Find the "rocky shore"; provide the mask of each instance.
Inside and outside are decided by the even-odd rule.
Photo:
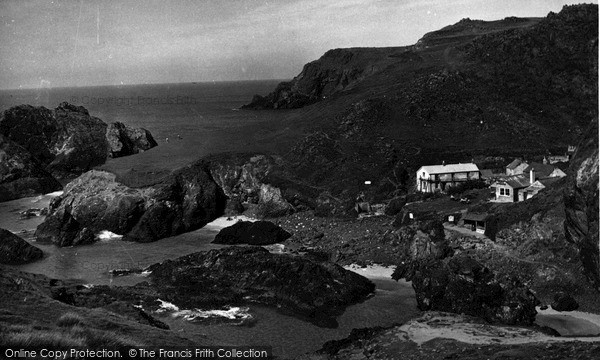
[[[421,317],[395,327],[356,330],[346,339],[325,344],[321,352],[304,356],[309,359],[412,358],[590,358],[600,350],[597,343],[559,339],[556,332],[536,324],[542,308],[600,313],[598,210],[597,6],[572,6],[542,19],[505,19],[495,23],[465,20],[425,36],[415,46],[401,48],[332,50],[265,97],[255,97],[247,109],[298,109],[309,117],[327,108],[320,128],[314,127],[283,154],[231,153],[210,155],[175,170],[164,169],[153,174],[93,170],[108,158],[135,154],[157,145],[148,131],[116,123],[107,125],[83,108],[63,103],[53,110],[25,105],[6,110],[0,117],[0,157],[7,160],[0,165],[0,201],[59,188],[58,179],[72,179],[51,203],[46,217],[35,233],[36,240],[62,247],[92,245],[104,230],[123,236],[121,241],[151,242],[199,229],[218,217],[244,215],[261,221],[237,223],[221,231],[214,242],[236,246],[186,255],[136,270],[148,276],[147,280],[132,286],[96,286],[23,273],[7,268],[0,272],[1,326],[4,344],[19,345],[19,334],[26,332],[43,339],[53,332],[61,334],[61,346],[195,345],[168,330],[168,325],[155,316],[168,307],[179,312],[223,311],[258,303],[324,327],[336,327],[336,318],[350,306],[373,296],[375,283],[341,266],[384,265],[394,267],[394,278],[411,281]],[[507,205],[488,202],[489,189],[473,190],[473,204],[456,203],[443,194],[415,194],[410,191],[418,165],[474,159],[504,165],[514,153],[541,156],[556,144],[565,146],[580,140],[565,177],[526,201]],[[40,259],[41,252],[12,234],[0,230],[1,262],[20,263]],[[484,236],[447,223],[445,215],[471,210],[490,213],[495,219],[494,230]],[[84,331],[67,323],[85,327],[87,334],[72,344],[64,340]],[[546,317],[545,327],[568,322],[561,317]],[[132,271],[114,268],[113,275],[129,275]],[[585,329],[597,330],[595,322]],[[575,69],[562,65],[575,62]]]

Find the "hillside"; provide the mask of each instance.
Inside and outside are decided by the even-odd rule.
[[[508,18],[490,22],[468,19],[427,34],[413,46],[389,48],[359,48],[330,50],[318,60],[310,63],[292,81],[281,83],[270,95],[256,97],[244,108],[262,111],[281,111],[282,124],[290,134],[303,132],[305,136],[291,142],[291,148],[281,148],[292,167],[288,170],[303,180],[336,193],[356,193],[365,180],[373,180],[373,194],[385,194],[398,189],[398,173],[412,175],[420,165],[474,160],[481,164],[494,162],[496,166],[504,166],[516,156],[539,157],[548,153],[564,153],[568,145],[577,143],[590,121],[598,116],[598,5],[565,6],[558,14],[551,13],[545,18]]]

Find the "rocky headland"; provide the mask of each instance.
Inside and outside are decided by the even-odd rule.
[[[0,144],[3,157],[6,161],[2,161],[2,177],[0,181],[0,202],[44,192],[50,192],[59,188],[57,179],[69,180],[105,162],[108,157],[116,157],[132,155],[149,149],[157,145],[150,132],[144,129],[135,129],[119,122],[108,125],[100,119],[90,115],[87,109],[64,102],[52,110],[41,106],[21,105],[6,109],[0,116]]]

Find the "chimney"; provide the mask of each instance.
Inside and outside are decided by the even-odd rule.
[[[533,184],[535,181],[535,171],[536,170],[532,169],[530,171],[530,184]]]

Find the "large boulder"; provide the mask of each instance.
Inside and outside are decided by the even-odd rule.
[[[374,291],[375,287],[371,281],[357,274],[332,263],[316,262],[297,256],[282,254],[272,254],[260,247],[230,247],[223,249],[191,254],[174,260],[169,260],[149,267],[152,283],[167,300],[180,307],[195,308],[207,304],[223,304],[241,302],[256,302],[276,307],[305,317],[309,320],[322,324],[335,321],[334,318],[342,313],[347,306],[363,300]]]
[[[564,197],[566,219],[564,224],[566,239],[578,247],[585,274],[594,284],[596,288],[600,290],[600,278],[599,207],[599,165],[598,120],[594,119],[591,123],[586,136],[580,143],[572,161],[568,172],[569,178]]]
[[[0,202],[56,191],[62,188],[61,184],[50,174],[44,170],[42,165],[25,149],[13,141],[0,134]]]
[[[0,264],[20,265],[38,260],[43,257],[43,252],[38,248],[29,244],[29,243],[16,235],[5,229],[0,229]]]
[[[100,231],[108,230],[114,233],[124,235],[124,240],[142,242],[149,242],[200,228],[222,214],[225,204],[225,196],[212,179],[203,162],[197,162],[174,172],[153,186],[142,188],[130,188],[118,182],[115,175],[104,171],[89,171],[67,185],[63,194],[52,201],[50,205],[50,211],[44,222],[38,226],[35,235],[40,240],[50,241],[60,246],[69,246],[93,242],[95,237]]]
[[[115,122],[108,125],[106,133],[106,138],[108,142],[109,150],[108,156],[113,158],[135,154],[145,151],[158,145],[148,130],[141,128],[132,128],[120,122]]]
[[[259,217],[267,218],[271,218],[284,216],[292,212],[293,208],[284,198],[280,189],[268,184],[262,184],[259,191],[258,210]]]
[[[291,237],[291,234],[273,223],[268,221],[258,221],[254,222],[246,221],[240,221],[235,224],[221,230],[215,237],[213,243],[222,244],[239,244],[262,245],[266,245],[280,243]]]
[[[514,325],[532,325],[537,313],[535,307],[540,303],[534,294],[517,279],[495,273],[468,255],[459,255],[442,259],[428,258],[400,264],[394,274],[394,279],[404,278],[412,283],[416,296],[418,308],[424,311],[433,310],[457,313],[480,317],[491,323]]]
[[[88,111],[84,107],[62,102],[54,111],[41,106],[21,105],[5,110],[0,116],[0,134],[17,143],[27,150],[44,168],[55,176],[68,178],[82,173],[105,162],[109,154],[115,157],[134,154],[145,148],[156,146],[148,132],[143,129],[133,129],[118,125],[113,125],[110,129],[122,129],[122,131],[114,130],[108,131],[108,125],[98,118],[89,115]],[[106,136],[110,136],[110,143],[116,147],[114,152]],[[113,139],[115,131],[119,133],[118,140]],[[122,146],[116,150],[118,141]]]
[[[553,301],[551,305],[554,310],[559,311],[573,311],[578,309],[579,305],[577,301],[570,295],[563,292],[559,292],[555,294]]]
[[[453,250],[450,246],[448,241],[445,236],[443,224],[439,221],[433,220],[427,221],[416,221],[411,225],[401,227],[393,232],[394,236],[401,245],[400,257],[401,261],[408,262],[415,260],[431,259],[442,259],[453,254]]]

